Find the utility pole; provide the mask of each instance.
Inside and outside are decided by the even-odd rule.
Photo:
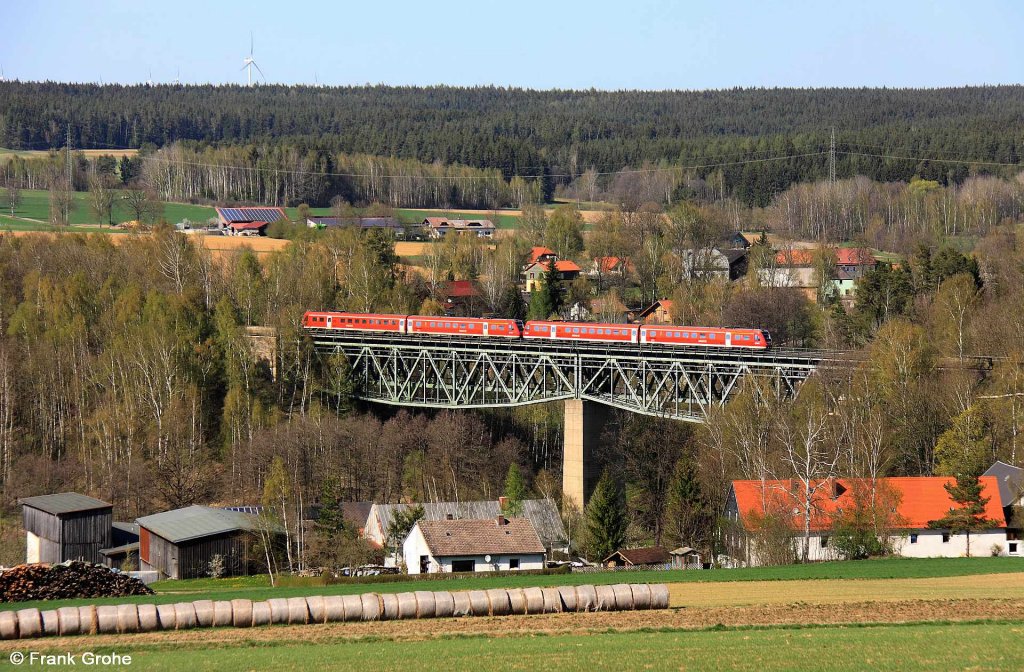
[[[829,155],[829,184],[834,185],[836,181],[836,160],[835,137],[834,126],[831,130],[831,135]]]

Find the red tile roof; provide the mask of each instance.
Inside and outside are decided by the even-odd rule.
[[[812,266],[814,262],[814,250],[800,249],[779,250],[776,255],[776,263],[781,266],[790,266],[795,267]]]
[[[445,293],[449,298],[470,297],[475,297],[481,295],[473,281],[467,280],[450,281],[445,284]]]
[[[925,529],[930,521],[940,519],[952,508],[956,507],[943,486],[955,480],[949,477],[899,477],[878,479],[901,496],[897,512],[901,529]],[[794,519],[801,520],[800,501],[801,485],[799,481],[771,480],[737,480],[732,483],[741,520],[747,527],[750,515],[763,515],[767,504],[768,512],[793,511]],[[834,479],[832,483],[826,484],[815,492],[811,526],[814,530],[831,529],[834,515],[854,506],[854,487],[866,487],[867,481],[856,479]],[[985,517],[997,521],[1000,528],[1006,525],[996,478],[984,475],[980,480],[982,487],[982,497],[990,498],[986,506]]]
[[[542,256],[556,256],[556,253],[552,250],[546,247],[540,246],[533,246],[531,249],[527,263],[532,264],[537,262]]]
[[[837,250],[837,265],[874,266],[877,262],[870,250],[863,248],[841,248]]]
[[[574,262],[570,260],[560,260],[555,262],[555,270],[562,273],[573,272],[580,272],[581,268]],[[537,262],[527,266],[524,270],[524,273],[529,271],[535,267],[538,267],[543,270],[547,270],[549,264],[545,262]]]
[[[600,257],[594,259],[595,265],[599,265],[601,272],[613,272],[619,264],[629,264],[625,259],[613,256],[609,257]]]

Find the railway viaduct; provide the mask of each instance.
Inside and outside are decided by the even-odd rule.
[[[770,380],[779,396],[794,396],[799,386],[819,365],[835,357],[823,351],[792,350],[684,349],[646,345],[608,344],[556,341],[487,341],[392,334],[378,335],[310,329],[316,349],[325,353],[343,353],[350,363],[357,397],[366,401],[404,406],[455,409],[513,406],[562,400],[565,408],[563,464],[563,491],[565,500],[582,506],[599,476],[593,456],[609,407],[691,422],[702,422],[713,407],[726,403],[744,377],[759,376]]]

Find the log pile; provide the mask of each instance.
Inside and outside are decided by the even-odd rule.
[[[104,597],[118,597],[134,595],[150,595],[154,592],[137,579],[102,566],[75,561],[58,564],[23,564],[0,573],[0,602],[9,602]]]
[[[619,584],[614,586],[569,586],[553,588],[497,589],[483,591],[441,592],[420,591],[392,594],[368,593],[357,595],[275,599],[259,602],[242,599],[227,601],[204,600],[171,604],[129,604],[102,606],[65,607],[44,611],[33,608],[0,612],[0,640],[59,635],[130,633],[226,626],[249,627],[276,624],[300,624],[468,616],[492,616],[669,608],[669,590],[665,584]]]

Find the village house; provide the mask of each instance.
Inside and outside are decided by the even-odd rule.
[[[529,518],[508,518],[500,514],[491,519],[473,520],[464,519],[420,520],[413,528],[403,544],[403,556],[408,574],[531,570],[543,570],[545,563],[545,548]]]
[[[627,259],[622,257],[612,256],[606,257],[598,257],[593,259],[591,268],[587,273],[592,277],[600,277],[604,278],[613,277],[622,277],[633,271],[633,264]]]
[[[225,235],[262,236],[266,235],[266,230],[270,223],[281,220],[287,220],[286,214],[282,208],[276,207],[241,207],[237,208],[217,207],[216,211],[220,229]]]
[[[930,522],[943,518],[955,505],[944,486],[954,480],[946,477],[896,477],[876,479],[874,486],[876,495],[892,513],[886,526],[891,533],[887,541],[895,554],[905,557],[959,557],[967,554],[967,536],[929,527]],[[737,560],[750,566],[761,565],[752,537],[758,532],[759,521],[767,515],[781,518],[791,529],[794,554],[803,540],[804,516],[803,485],[799,480],[738,480],[731,483],[724,516],[733,523],[737,531],[726,540]],[[836,516],[857,506],[854,492],[872,487],[871,481],[837,478],[813,483],[809,559],[813,561],[838,559],[838,554],[831,542]],[[971,554],[976,556],[1001,555],[1021,556],[1022,552],[1014,531],[1008,529],[997,480],[994,476],[982,476],[982,497],[990,499],[985,508],[985,518],[995,521],[993,529],[972,532],[970,536]]]
[[[568,551],[568,537],[556,505],[551,499],[542,498],[522,500],[522,517],[530,520],[546,551]],[[502,512],[502,499],[459,502],[429,502],[420,504],[424,510],[423,521],[447,520],[494,519]],[[382,548],[392,543],[400,547],[405,539],[387,540],[387,533],[396,513],[407,510],[415,504],[388,504],[374,503],[371,507],[364,526],[364,537],[374,545]],[[385,558],[385,564],[393,564],[394,560],[389,554]]]
[[[524,269],[535,263],[547,264],[550,261],[558,261],[558,256],[554,251],[549,248],[541,246],[533,246],[524,265]]]
[[[544,278],[549,268],[550,261],[529,264],[524,270],[522,275],[525,279],[526,292],[538,291],[542,286]],[[576,279],[581,273],[581,268],[574,262],[570,260],[560,260],[554,262],[555,271],[559,280],[563,282],[570,282]]]
[[[450,233],[459,234],[473,234],[482,238],[489,238],[493,237],[496,227],[490,220],[482,219],[477,220],[455,219],[450,219],[442,217],[428,217],[423,220],[422,226],[428,231],[430,238],[441,239]]]
[[[445,283],[441,291],[444,298],[445,315],[466,316],[473,316],[477,314],[482,294],[476,283],[470,280],[453,280]]]
[[[649,324],[672,324],[672,319],[671,312],[673,305],[673,301],[666,299],[659,299],[635,315],[634,321],[638,323]]]

